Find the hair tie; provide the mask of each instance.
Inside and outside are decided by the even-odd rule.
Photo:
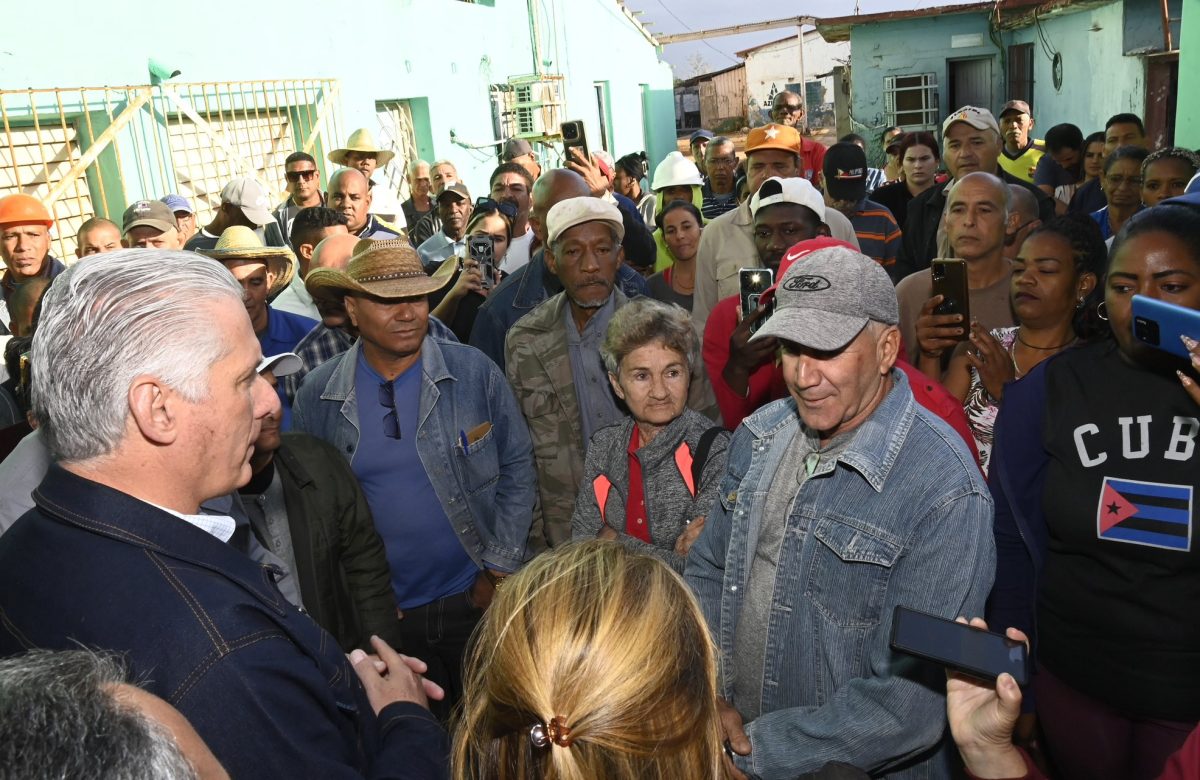
[[[537,723],[532,726],[529,733],[531,742],[536,748],[547,748],[551,743],[567,749],[572,745],[571,729],[555,715],[548,724]]]

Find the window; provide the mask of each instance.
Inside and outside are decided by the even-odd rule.
[[[1024,100],[1030,105],[1031,111],[1034,107],[1034,48],[1033,43],[1008,46],[1008,93],[1005,100]]]
[[[609,107],[608,82],[594,82],[594,86],[600,127],[600,143],[599,148],[610,152],[610,129],[611,125]]]
[[[916,75],[885,77],[884,97],[888,124],[902,127],[909,130],[935,130],[938,124],[939,112],[937,83],[935,74],[920,74]]]

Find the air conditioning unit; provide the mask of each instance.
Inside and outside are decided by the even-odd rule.
[[[528,139],[539,139],[558,135],[562,111],[561,88],[563,77],[559,75],[540,74],[535,76],[523,76],[511,78],[506,85],[506,111],[512,123],[512,135]]]

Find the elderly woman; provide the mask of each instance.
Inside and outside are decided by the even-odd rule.
[[[617,539],[630,548],[656,556],[681,572],[686,554],[703,527],[705,517],[716,499],[725,462],[729,434],[686,406],[692,365],[698,359],[697,338],[688,313],[679,307],[640,297],[620,308],[612,318],[601,351],[614,392],[628,407],[631,416],[620,424],[602,429],[594,433],[585,459],[584,476],[573,516],[573,538]]]

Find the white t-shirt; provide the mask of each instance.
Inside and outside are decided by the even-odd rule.
[[[531,258],[531,248],[534,237],[532,229],[527,226],[526,233],[522,236],[513,239],[510,243],[506,253],[500,264],[500,270],[506,274],[511,274],[528,263]]]

